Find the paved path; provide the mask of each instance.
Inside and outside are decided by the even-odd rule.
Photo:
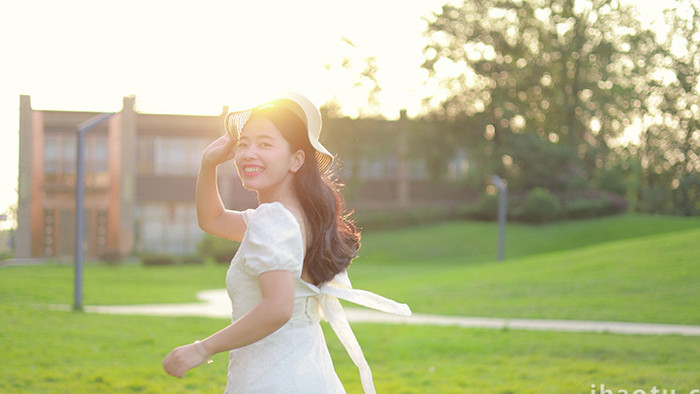
[[[425,314],[415,314],[410,317],[397,316],[371,310],[355,308],[344,308],[350,322],[365,323],[400,324],[446,326],[470,328],[513,329],[555,331],[574,332],[605,332],[623,334],[700,336],[700,326],[637,323],[594,321],[489,318],[446,316]],[[85,311],[91,313],[161,316],[195,316],[217,318],[230,318],[230,302],[225,290],[207,290],[197,294],[200,303],[115,306],[86,306]],[[54,309],[69,310],[69,306],[56,306]]]

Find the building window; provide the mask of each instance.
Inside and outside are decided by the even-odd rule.
[[[75,134],[61,133],[47,133],[45,137],[44,158],[44,165],[45,179],[46,183],[55,184],[70,184],[75,182],[76,139]]]
[[[140,174],[154,174],[154,154],[155,150],[154,148],[155,138],[148,136],[143,136],[138,139],[136,154],[137,164],[137,172]]]
[[[406,164],[407,168],[407,175],[409,179],[418,181],[427,180],[429,177],[429,173],[426,166],[424,161],[420,160],[408,160]]]
[[[77,145],[77,138],[76,133],[47,132],[45,136],[44,157],[44,170],[46,184],[75,184],[76,175]],[[85,163],[86,185],[95,186],[105,186],[109,185],[108,170],[108,159],[107,136],[103,134],[87,134],[85,141]]]
[[[48,180],[49,177],[54,177],[59,171],[59,153],[61,140],[55,135],[46,135],[45,142],[44,167],[44,171]]]
[[[145,136],[139,138],[137,153],[137,158],[138,162],[137,166],[139,174],[148,174],[178,176],[193,176],[197,174],[200,164],[202,152],[210,142],[208,139],[179,137],[165,137],[161,136],[153,137]]]
[[[77,155],[77,140],[75,135],[64,134],[60,136],[63,140],[60,159],[61,166],[63,174],[65,175],[67,179],[72,179],[74,183],[75,176]]]
[[[103,134],[86,134],[85,161],[85,171],[86,177],[85,181],[86,185],[91,186],[105,187],[109,185],[108,158],[108,142],[107,135]]]
[[[150,203],[139,206],[137,210],[137,221],[139,225],[137,232],[139,236],[138,243],[140,251],[167,253],[180,255],[194,253],[198,243],[204,234],[198,226],[196,216],[194,203],[172,203]]]
[[[396,162],[395,158],[391,156],[385,156],[387,157],[369,158],[361,158],[359,162],[359,175],[360,179],[383,179],[395,176]]]

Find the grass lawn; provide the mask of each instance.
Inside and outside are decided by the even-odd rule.
[[[499,262],[492,261],[468,264],[453,261],[451,257],[438,256],[422,261],[403,264],[376,264],[351,269],[355,286],[371,289],[380,289],[383,294],[407,302],[415,311],[458,315],[502,317],[601,320],[687,324],[700,324],[700,245],[700,227],[673,233],[607,242],[582,248],[547,252]]]
[[[700,219],[630,216],[538,226],[509,225],[506,262],[494,262],[496,226],[488,223],[455,222],[411,229],[364,234],[362,254],[350,270],[355,285],[409,303],[415,312],[511,317],[618,320],[666,323],[699,324]],[[354,330],[373,369],[378,393],[589,393],[605,384],[605,389],[650,392],[653,387],[684,393],[700,388],[700,337],[564,333],[354,324]],[[91,315],[47,310],[46,304],[71,304],[73,269],[68,265],[53,264],[38,266],[0,268],[0,393],[132,392],[155,393],[221,392],[225,383],[226,355],[216,355],[214,364],[197,368],[180,381],[165,375],[159,363],[172,347],[206,336],[228,323],[219,319]],[[225,267],[214,265],[170,267],[106,266],[91,264],[85,270],[85,304],[126,304],[194,301],[195,292],[223,286]],[[324,327],[336,368],[349,393],[361,392],[358,373],[331,331]]]

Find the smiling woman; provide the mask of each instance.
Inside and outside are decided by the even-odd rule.
[[[358,368],[365,393],[375,393],[370,369],[353,334],[338,298],[388,312],[409,316],[409,307],[371,293],[352,290],[346,270],[360,248],[360,235],[346,212],[342,196],[330,174],[333,157],[318,140],[321,130],[321,115],[316,106],[306,97],[288,92],[279,98],[249,110],[232,113],[226,116],[227,135],[220,137],[204,150],[196,188],[197,223],[208,233],[241,242],[227,272],[226,283],[232,306],[232,324],[203,340],[175,348],[162,363],[167,373],[181,378],[191,369],[208,361],[215,353],[230,352],[226,393],[345,393],[344,388],[335,371],[320,325],[321,309]],[[259,206],[242,212],[229,210],[223,206],[217,187],[216,166],[230,160],[234,161],[244,187],[257,193]]]

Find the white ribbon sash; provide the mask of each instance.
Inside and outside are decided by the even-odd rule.
[[[351,328],[339,299],[345,300],[359,305],[389,313],[405,316],[411,316],[411,311],[408,306],[367,291],[353,289],[346,271],[337,274],[333,280],[320,287],[320,303],[324,314],[338,338],[343,345],[359,371],[363,389],[366,394],[376,394],[373,382],[372,373],[359,344]]]

